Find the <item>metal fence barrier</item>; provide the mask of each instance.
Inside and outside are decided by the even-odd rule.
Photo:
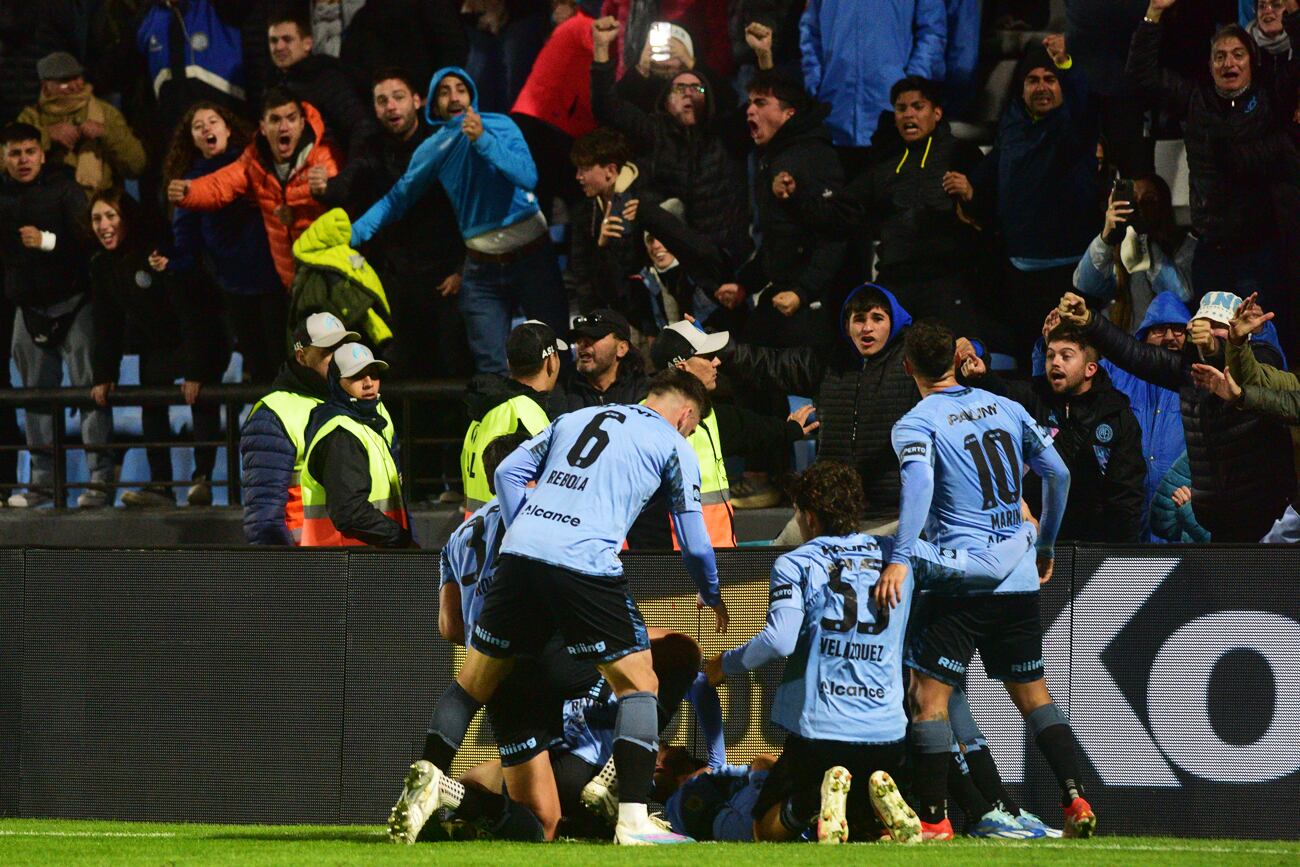
[[[462,436],[415,434],[412,409],[422,404],[454,405],[458,414],[466,384],[464,380],[446,379],[415,382],[390,382],[383,386],[382,397],[396,421],[395,439],[401,454],[405,456],[404,493],[410,503],[415,485],[459,484],[459,471],[419,476],[409,470],[413,465],[409,458],[417,446],[460,450]],[[71,450],[89,450],[79,439],[70,439],[65,432],[65,409],[95,406],[90,388],[56,388],[52,389],[0,389],[0,412],[30,407],[48,408],[55,420],[52,443],[38,448],[0,443],[0,458],[26,450],[52,455],[54,507],[60,509],[66,508],[68,488],[87,486],[85,482],[68,483],[64,456]],[[202,387],[196,402],[201,405],[219,405],[225,412],[224,436],[220,440],[118,441],[88,448],[113,453],[136,448],[225,447],[226,480],[211,483],[227,486],[229,503],[240,503],[239,422],[245,409],[271,391],[269,385],[213,384]],[[108,405],[150,407],[186,405],[177,385],[120,387],[111,393]],[[113,489],[146,485],[186,488],[192,480],[120,480],[95,486]]]

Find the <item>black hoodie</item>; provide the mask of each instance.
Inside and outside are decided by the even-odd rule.
[[[762,246],[740,271],[739,281],[752,296],[770,286],[774,292],[795,291],[804,304],[822,298],[839,269],[848,245],[842,233],[837,236],[822,234],[779,201],[772,191],[772,178],[781,172],[789,172],[812,195],[821,195],[826,191],[844,187],[844,174],[824,120],[830,111],[826,105],[818,104],[810,108],[798,110],[760,150],[754,192],[757,227],[762,237]]]
[[[706,87],[703,114],[694,126],[684,126],[663,107],[672,82],[664,82],[652,114],[616,94],[614,61],[591,65],[592,112],[598,121],[624,133],[629,139],[644,177],[662,196],[680,198],[685,208],[686,222],[738,261],[748,255],[748,205],[745,193],[744,161],[738,154],[738,144],[744,136],[744,120],[735,113],[720,113],[715,106],[713,81],[702,71],[695,72]]]
[[[1100,367],[1088,391],[1078,395],[1055,394],[1046,375],[1034,377],[1030,382],[1006,380],[991,373],[974,382],[979,387],[1010,398],[1024,406],[1038,423],[1053,433],[1055,446],[1070,471],[1070,491],[1058,541],[1133,543],[1140,541],[1146,499],[1145,488],[1146,466],[1142,451],[1142,431],[1125,395],[1114,387],[1106,370]],[[1026,500],[1034,511],[1039,512],[1039,485],[1029,484],[1023,486]]]

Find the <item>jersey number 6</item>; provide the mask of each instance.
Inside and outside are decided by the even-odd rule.
[[[567,462],[575,468],[584,469],[591,466],[609,444],[609,434],[601,426],[607,419],[613,419],[622,424],[627,419],[623,413],[613,410],[606,410],[595,415],[583,430],[567,455]]]

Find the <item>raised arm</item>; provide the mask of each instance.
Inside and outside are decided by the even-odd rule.
[[[1107,319],[1088,310],[1082,297],[1072,293],[1066,293],[1058,307],[1062,320],[1078,327],[1087,335],[1102,355],[1118,367],[1158,386],[1176,391],[1190,382],[1190,365],[1186,363],[1182,353],[1139,342]]]
[[[415,150],[405,173],[382,198],[371,206],[361,218],[352,224],[351,246],[355,248],[369,240],[387,223],[400,219],[412,205],[420,199],[435,179],[445,151],[450,149],[445,136],[461,133],[445,129],[437,134],[429,137]]]
[[[1173,111],[1181,117],[1185,115],[1195,88],[1191,82],[1174,73],[1159,67],[1159,57],[1163,36],[1160,20],[1165,10],[1174,4],[1175,0],[1150,0],[1145,19],[1138,26],[1132,37],[1127,64],[1127,74],[1149,97],[1166,100]]]
[[[506,118],[484,126],[482,134],[472,143],[475,150],[515,186],[526,191],[533,191],[539,182],[536,165],[521,132],[511,119]]]
[[[194,210],[209,211],[218,210],[246,195],[249,189],[249,182],[246,167],[247,153],[235,161],[217,171],[190,181],[174,180],[169,185],[169,196],[177,205]],[[179,199],[175,198],[175,193],[184,191]]]
[[[590,71],[591,103],[593,115],[598,122],[623,132],[637,151],[650,148],[654,142],[654,123],[648,115],[633,103],[620,97],[616,88],[616,63],[610,56],[610,47],[619,35],[620,25],[612,15],[596,19],[592,24],[593,42],[593,61]]]

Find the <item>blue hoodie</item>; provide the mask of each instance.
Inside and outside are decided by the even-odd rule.
[[[370,239],[384,224],[401,218],[410,207],[420,200],[434,180],[440,181],[452,201],[464,240],[522,221],[540,211],[533,191],[538,181],[537,170],[526,143],[516,123],[504,114],[482,113],[483,134],[473,143],[463,134],[461,114],[446,121],[433,115],[437,85],[449,74],[461,78],[469,89],[473,108],[478,109],[478,89],[469,74],[460,67],[450,66],[437,70],[430,81],[426,115],[433,132],[414,152],[406,172],[385,196],[375,203],[352,227],[352,244],[354,248]]]
[[[890,307],[891,329],[886,342],[886,346],[893,342],[901,330],[912,323],[912,317],[901,305],[891,291],[881,286],[871,283],[864,283],[850,291],[841,306],[840,315],[841,332],[855,356],[860,358],[863,368],[869,359],[861,356],[848,333],[846,318],[850,301],[860,292],[873,289],[879,292],[888,300]]]

